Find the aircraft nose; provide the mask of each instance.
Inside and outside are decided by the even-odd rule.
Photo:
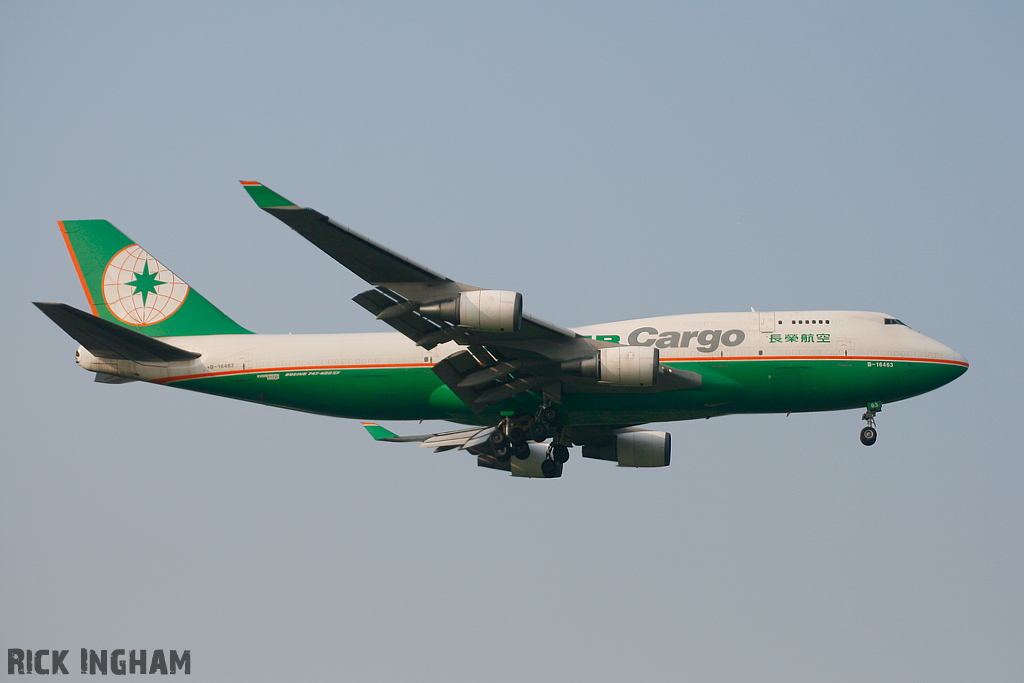
[[[955,372],[953,376],[958,377],[966,372],[969,367],[969,363],[964,355],[948,346],[939,344],[942,348],[941,355],[944,357],[953,361],[948,367]]]
[[[941,369],[937,368],[935,378],[940,386],[952,381],[961,376],[968,370],[969,365],[967,359],[961,354],[952,348],[933,340],[937,354],[941,358],[946,361],[940,365]]]
[[[947,360],[947,367],[951,370],[955,369],[954,378],[962,375],[969,367],[969,363],[965,356],[950,347],[935,340],[929,338],[928,346],[932,352],[937,354],[939,358]],[[948,363],[952,360],[952,364]]]

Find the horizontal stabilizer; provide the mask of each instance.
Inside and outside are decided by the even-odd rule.
[[[138,381],[134,379],[102,372],[96,373],[94,381],[98,383],[111,384],[123,384]]]
[[[188,351],[103,319],[65,304],[33,302],[37,307],[62,329],[94,355],[103,358],[116,358],[133,361],[146,362],[168,362],[192,360],[201,356],[198,352]]]

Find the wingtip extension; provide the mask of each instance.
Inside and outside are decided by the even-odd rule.
[[[375,423],[371,422],[362,422],[361,424],[375,441],[384,440],[397,437],[397,435]]]
[[[260,209],[297,206],[282,196],[271,190],[261,183],[256,181],[239,181],[240,183]]]

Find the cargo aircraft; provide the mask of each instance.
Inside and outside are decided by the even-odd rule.
[[[80,344],[76,362],[106,384],[142,381],[306,412],[364,420],[447,420],[464,428],[438,434],[399,436],[371,421],[363,424],[377,441],[416,442],[440,451],[458,449],[475,455],[478,465],[524,477],[559,478],[573,446],[581,446],[581,456],[638,468],[670,465],[670,434],[642,428],[641,424],[741,414],[864,409],[861,442],[871,446],[877,438],[874,418],[883,405],[927,392],[956,379],[969,368],[964,356],[884,313],[831,310],[689,314],[621,321],[567,329],[524,313],[521,294],[461,284],[393,252],[312,209],[298,206],[259,183],[241,182],[258,207],[277,218],[372,286],[353,300],[396,332],[361,334],[254,334],[237,324],[106,220],[61,221],[60,228],[84,289],[90,313],[59,303],[34,304]]]

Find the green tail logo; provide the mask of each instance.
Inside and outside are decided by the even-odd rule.
[[[94,315],[153,337],[222,334],[245,334],[250,332],[237,324],[106,220],[61,221],[58,222]]]

